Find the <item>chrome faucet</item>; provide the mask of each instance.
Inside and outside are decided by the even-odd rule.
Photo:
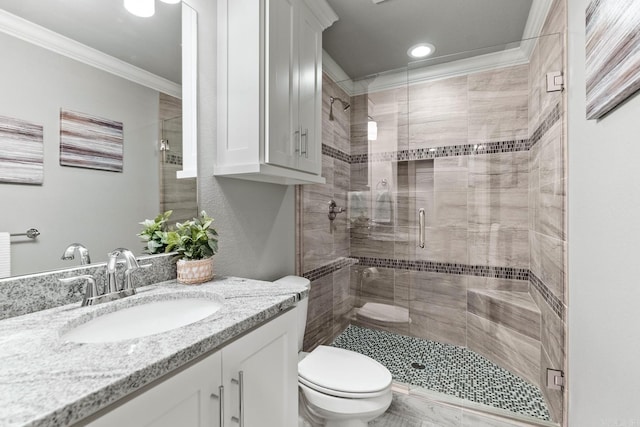
[[[100,293],[97,288],[95,278],[90,275],[83,275],[67,278],[62,278],[58,280],[63,283],[68,283],[80,280],[87,280],[86,292],[81,305],[84,306],[92,305],[115,300],[137,294],[134,285],[133,287],[132,275],[137,269],[151,267],[151,264],[139,265],[134,254],[130,250],[123,248],[118,248],[108,254],[108,261],[106,267],[106,280],[103,293]],[[122,286],[118,286],[117,275],[117,263],[120,258],[123,258],[125,263],[125,270],[123,276],[123,282]]]
[[[131,276],[132,272],[140,268],[140,267],[133,253],[129,250],[125,248],[118,248],[108,254],[109,259],[108,260],[106,270],[106,289],[105,293],[111,293],[130,290],[132,295],[136,293],[132,283]],[[126,267],[123,278],[123,284],[120,288],[117,283],[116,268],[119,257],[125,258]]]
[[[75,255],[79,257],[81,265],[90,264],[91,262],[89,252],[87,248],[83,245],[79,243],[71,243],[65,250],[61,258],[63,260],[71,260],[75,259]]]

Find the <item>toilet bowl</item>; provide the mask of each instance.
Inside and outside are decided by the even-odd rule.
[[[310,353],[300,353],[298,368],[298,381],[301,405],[300,412],[313,426],[322,425],[329,427],[365,427],[367,423],[384,413],[391,404],[392,396],[391,386],[393,378],[387,368],[371,358],[349,350],[326,346],[319,346]],[[308,305],[308,299],[304,299],[299,304],[298,312],[299,330],[298,350],[301,352]],[[310,286],[309,280],[298,276],[287,276],[274,282]]]
[[[355,427],[366,426],[368,422],[383,414],[390,405],[392,397],[391,387],[392,377],[389,371],[382,365],[368,357],[352,351],[326,346],[319,346],[298,363],[298,384],[308,411],[324,421],[325,426]]]

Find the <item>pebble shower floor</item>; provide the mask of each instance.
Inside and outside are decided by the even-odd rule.
[[[398,334],[351,325],[333,341],[333,346],[358,352],[378,361],[389,369],[395,381],[416,386],[479,403],[548,421],[550,416],[540,389],[492,362],[482,356],[466,348]],[[424,365],[424,369],[416,369],[412,364]]]

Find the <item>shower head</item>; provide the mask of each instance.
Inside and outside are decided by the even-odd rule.
[[[332,110],[334,101],[338,101],[342,104],[343,110],[343,111],[347,111],[350,107],[350,104],[345,101],[342,100],[342,99],[331,96],[330,97],[330,109],[329,120],[332,121],[334,120],[333,109]]]

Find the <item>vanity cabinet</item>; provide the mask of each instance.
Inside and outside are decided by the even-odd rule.
[[[243,425],[247,427],[275,426],[292,427],[297,426],[298,408],[297,385],[297,314],[295,309],[287,312],[237,339],[216,352],[136,396],[87,425],[94,427],[107,427],[118,425],[165,427],[218,427]]]
[[[285,184],[324,183],[321,173],[321,145],[322,31],[338,18],[324,0],[218,0],[218,138],[214,175]]]

